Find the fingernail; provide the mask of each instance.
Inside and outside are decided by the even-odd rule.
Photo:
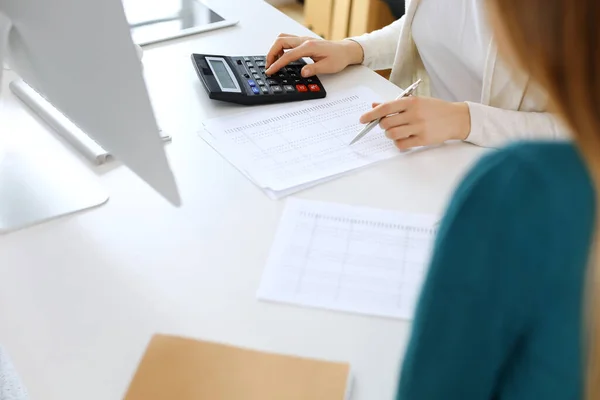
[[[304,69],[302,69],[301,73],[303,77],[307,77],[310,76],[311,72],[310,69],[306,68]]]

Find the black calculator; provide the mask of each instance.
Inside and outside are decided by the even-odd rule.
[[[219,100],[246,105],[254,105],[305,100],[324,98],[327,94],[318,77],[305,78],[301,77],[301,69],[306,63],[303,59],[291,63],[272,76],[265,76],[266,61],[264,56],[248,56],[234,57],[214,55],[192,54],[192,60],[199,77],[206,89],[211,99]]]

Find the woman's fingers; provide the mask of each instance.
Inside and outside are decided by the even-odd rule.
[[[397,139],[394,143],[397,148],[401,150],[407,150],[412,148],[417,147],[425,146],[427,144],[422,136],[410,136],[410,137],[398,140]]]
[[[403,125],[401,126],[396,126],[389,129],[385,130],[385,134],[389,139],[394,140],[398,140],[405,139],[412,136],[419,136],[420,132],[415,125]]]
[[[392,114],[404,112],[409,108],[413,98],[407,97],[409,98],[403,98],[380,104],[371,110],[361,116],[360,121],[362,124],[367,123],[377,119],[385,117]]]
[[[279,36],[275,41],[267,54],[266,59],[266,66],[269,70],[277,60],[281,58],[284,54],[284,50],[289,49],[293,49],[301,45],[309,39],[305,37],[289,36]],[[276,72],[285,65],[276,66],[272,73]]]
[[[304,42],[295,46],[291,47],[291,50],[287,51],[278,59],[266,70],[266,74],[271,75],[275,73],[290,63],[305,57],[311,57],[315,55],[320,44],[316,41],[312,40],[305,40]],[[314,64],[305,66],[302,71],[302,76],[308,76],[316,74],[318,66]],[[290,42],[294,44],[303,38],[291,38]]]
[[[386,131],[391,129],[397,127],[405,125],[413,124],[417,121],[414,121],[410,112],[402,112],[402,113],[390,115],[381,119],[379,125],[382,129]]]

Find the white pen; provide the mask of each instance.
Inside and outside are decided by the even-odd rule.
[[[355,143],[363,137],[369,132],[376,126],[381,122],[381,118],[379,118],[373,121],[372,121],[365,126],[350,143],[350,145]],[[402,92],[399,96],[397,96],[395,100],[406,97],[410,96],[418,87],[422,80],[419,79]]]

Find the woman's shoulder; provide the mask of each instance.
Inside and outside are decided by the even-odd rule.
[[[507,146],[497,152],[501,157],[513,157],[523,162],[529,163],[531,165],[544,166],[549,165],[551,166],[556,165],[556,161],[563,161],[567,167],[576,167],[579,173],[584,173],[586,179],[590,177],[587,176],[585,164],[578,148],[572,142],[566,141],[522,141]]]
[[[519,187],[521,191],[508,191],[506,195],[527,201],[526,195],[531,195],[537,198],[546,199],[545,203],[550,207],[553,201],[564,201],[573,205],[578,204],[589,210],[594,206],[594,192],[592,182],[586,166],[578,149],[572,144],[568,142],[520,142],[508,146],[498,151],[488,154],[482,158],[473,170],[474,178],[490,180],[492,184]]]
[[[496,236],[519,238],[527,243],[529,249],[548,248],[573,253],[586,253],[594,229],[595,195],[593,184],[585,164],[577,148],[568,142],[529,142],[514,144],[486,155],[474,166],[458,188],[450,205],[450,211],[454,210],[455,215],[461,214],[472,223],[483,224],[476,219],[485,218],[489,227],[489,232],[495,232]],[[550,250],[547,257],[553,257]]]
[[[569,142],[520,142],[490,153],[481,158],[465,179],[463,183],[463,191],[472,187],[477,190],[488,190],[490,186],[502,190],[506,190],[501,197],[502,201],[514,198],[516,202],[521,201],[525,203],[536,199],[540,200],[539,206],[545,207],[557,206],[556,202],[582,207],[586,210],[593,211],[595,198],[592,182],[586,166],[577,148]]]
[[[439,230],[436,250],[440,255],[453,253],[458,261],[457,272],[470,268],[474,277],[487,282],[493,276],[492,281],[505,282],[527,282],[519,289],[515,286],[509,295],[517,299],[516,293],[522,293],[525,297],[531,289],[530,283],[537,282],[543,276],[545,285],[563,281],[570,278],[572,282],[578,282],[586,266],[595,224],[595,192],[585,165],[576,148],[566,143],[532,143],[515,144],[498,151],[492,152],[481,158],[465,177],[453,196]],[[481,264],[489,267],[481,270]]]

